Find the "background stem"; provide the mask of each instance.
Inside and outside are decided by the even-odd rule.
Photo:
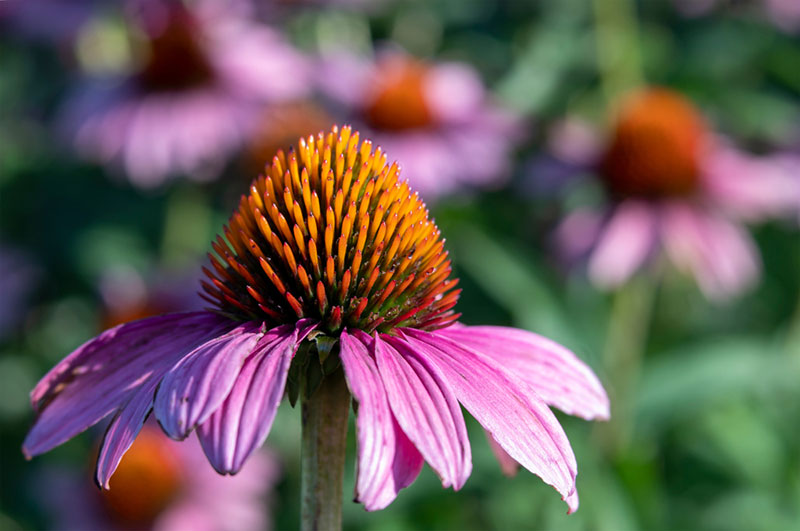
[[[343,480],[350,398],[346,384],[343,369],[327,376],[311,397],[303,401],[302,410],[302,433],[301,464],[302,472],[301,529],[305,531],[323,531],[340,530],[342,525]]]

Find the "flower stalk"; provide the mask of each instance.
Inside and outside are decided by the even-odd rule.
[[[341,530],[342,523],[343,480],[350,399],[350,395],[345,379],[343,370],[338,370],[324,378],[322,382],[310,398],[304,399],[302,407],[301,480],[302,480],[301,527],[302,531],[326,531]]]

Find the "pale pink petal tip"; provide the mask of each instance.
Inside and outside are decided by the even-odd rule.
[[[613,289],[623,284],[644,264],[654,247],[656,236],[656,215],[652,207],[644,202],[634,201],[627,201],[618,206],[600,234],[599,239],[589,259],[589,276],[593,283],[603,289]]]
[[[566,413],[590,420],[607,420],[610,416],[610,403],[606,392],[601,383],[590,367],[568,349],[549,339],[528,331],[508,327],[486,326],[452,326],[437,333],[495,360],[501,367],[517,376],[533,388],[537,395],[549,405],[558,408]]]
[[[400,329],[403,339],[392,339],[393,344],[403,342],[422,359],[439,370],[459,401],[492,436],[508,455],[560,492],[565,500],[574,494],[577,465],[567,437],[551,410],[530,385],[505,369],[493,359],[468,346],[452,339],[440,331],[431,333],[413,329]]]

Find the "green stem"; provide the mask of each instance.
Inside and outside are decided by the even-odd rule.
[[[629,0],[593,0],[598,67],[606,99],[610,102],[616,102],[621,95],[638,86],[642,83],[641,62],[637,18],[634,3]]]
[[[635,410],[636,388],[638,384],[642,361],[647,341],[655,298],[655,282],[643,275],[632,279],[615,293],[613,302],[604,352],[604,363],[610,379],[612,411],[610,422],[597,425],[597,434],[608,455],[614,456],[625,450],[631,436]]]
[[[350,396],[345,380],[343,370],[339,370],[326,377],[310,398],[304,400],[302,407],[302,433],[301,462],[302,474],[301,529],[305,531],[327,531],[340,530],[342,526],[343,479],[350,400]]]

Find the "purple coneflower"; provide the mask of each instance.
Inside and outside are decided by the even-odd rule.
[[[509,174],[509,155],[520,133],[519,120],[492,103],[480,78],[472,68],[462,63],[428,63],[396,51],[383,53],[375,63],[357,57],[340,55],[326,59],[320,71],[321,88],[349,119],[359,123],[373,139],[403,162],[404,176],[428,201],[466,187],[495,187],[502,184]]]
[[[589,252],[589,274],[595,285],[606,288],[615,288],[627,280],[662,248],[676,267],[692,274],[705,295],[712,299],[721,299],[737,293],[753,284],[759,276],[760,260],[754,242],[737,220],[755,221],[779,215],[796,213],[800,204],[800,185],[790,167],[799,168],[798,161],[777,157],[754,157],[738,151],[711,132],[696,108],[678,93],[662,88],[647,88],[631,94],[622,104],[609,139],[589,164],[596,169],[607,192],[608,204],[604,211],[583,207],[571,213],[558,229],[558,241],[569,256]]]
[[[203,288],[215,310],[164,315],[116,326],[80,347],[49,372],[31,393],[38,417],[22,448],[30,456],[45,452],[111,414],[112,418],[98,458],[97,480],[104,488],[152,409],[163,430],[174,439],[185,439],[194,429],[212,466],[221,474],[235,474],[266,438],[284,394],[303,401],[304,508],[308,525],[338,525],[344,446],[351,392],[357,404],[358,471],[355,498],[369,510],[382,509],[416,478],[426,460],[446,487],[461,488],[471,472],[471,451],[459,402],[475,417],[508,455],[558,490],[574,511],[577,507],[575,458],[564,432],[548,405],[585,418],[608,418],[608,399],[596,376],[574,354],[547,339],[519,329],[457,325],[454,308],[459,295],[441,235],[417,193],[399,178],[399,166],[349,128],[334,129],[300,141],[297,151],[279,152],[250,188],[215,243]]]
[[[129,3],[140,7],[136,16],[130,14],[131,33],[139,47],[140,62],[133,72],[120,79],[91,79],[67,107],[64,121],[79,150],[92,158],[120,164],[134,184],[144,187],[157,186],[169,177],[180,174],[196,179],[215,178],[227,156],[242,145],[258,124],[258,115],[264,105],[280,103],[303,96],[306,92],[308,71],[305,59],[274,30],[200,1],[193,10],[177,0],[150,0]]]
[[[50,468],[43,477],[48,494],[44,502],[52,516],[53,529],[109,530],[146,529],[169,531],[192,529],[214,531],[266,530],[271,527],[265,504],[270,489],[278,479],[278,466],[268,454],[259,452],[253,455],[246,469],[234,478],[219,475],[206,465],[204,453],[195,439],[178,444],[165,436],[154,422],[147,422],[121,462],[111,482],[111,489],[100,491],[88,487],[83,474]]]

